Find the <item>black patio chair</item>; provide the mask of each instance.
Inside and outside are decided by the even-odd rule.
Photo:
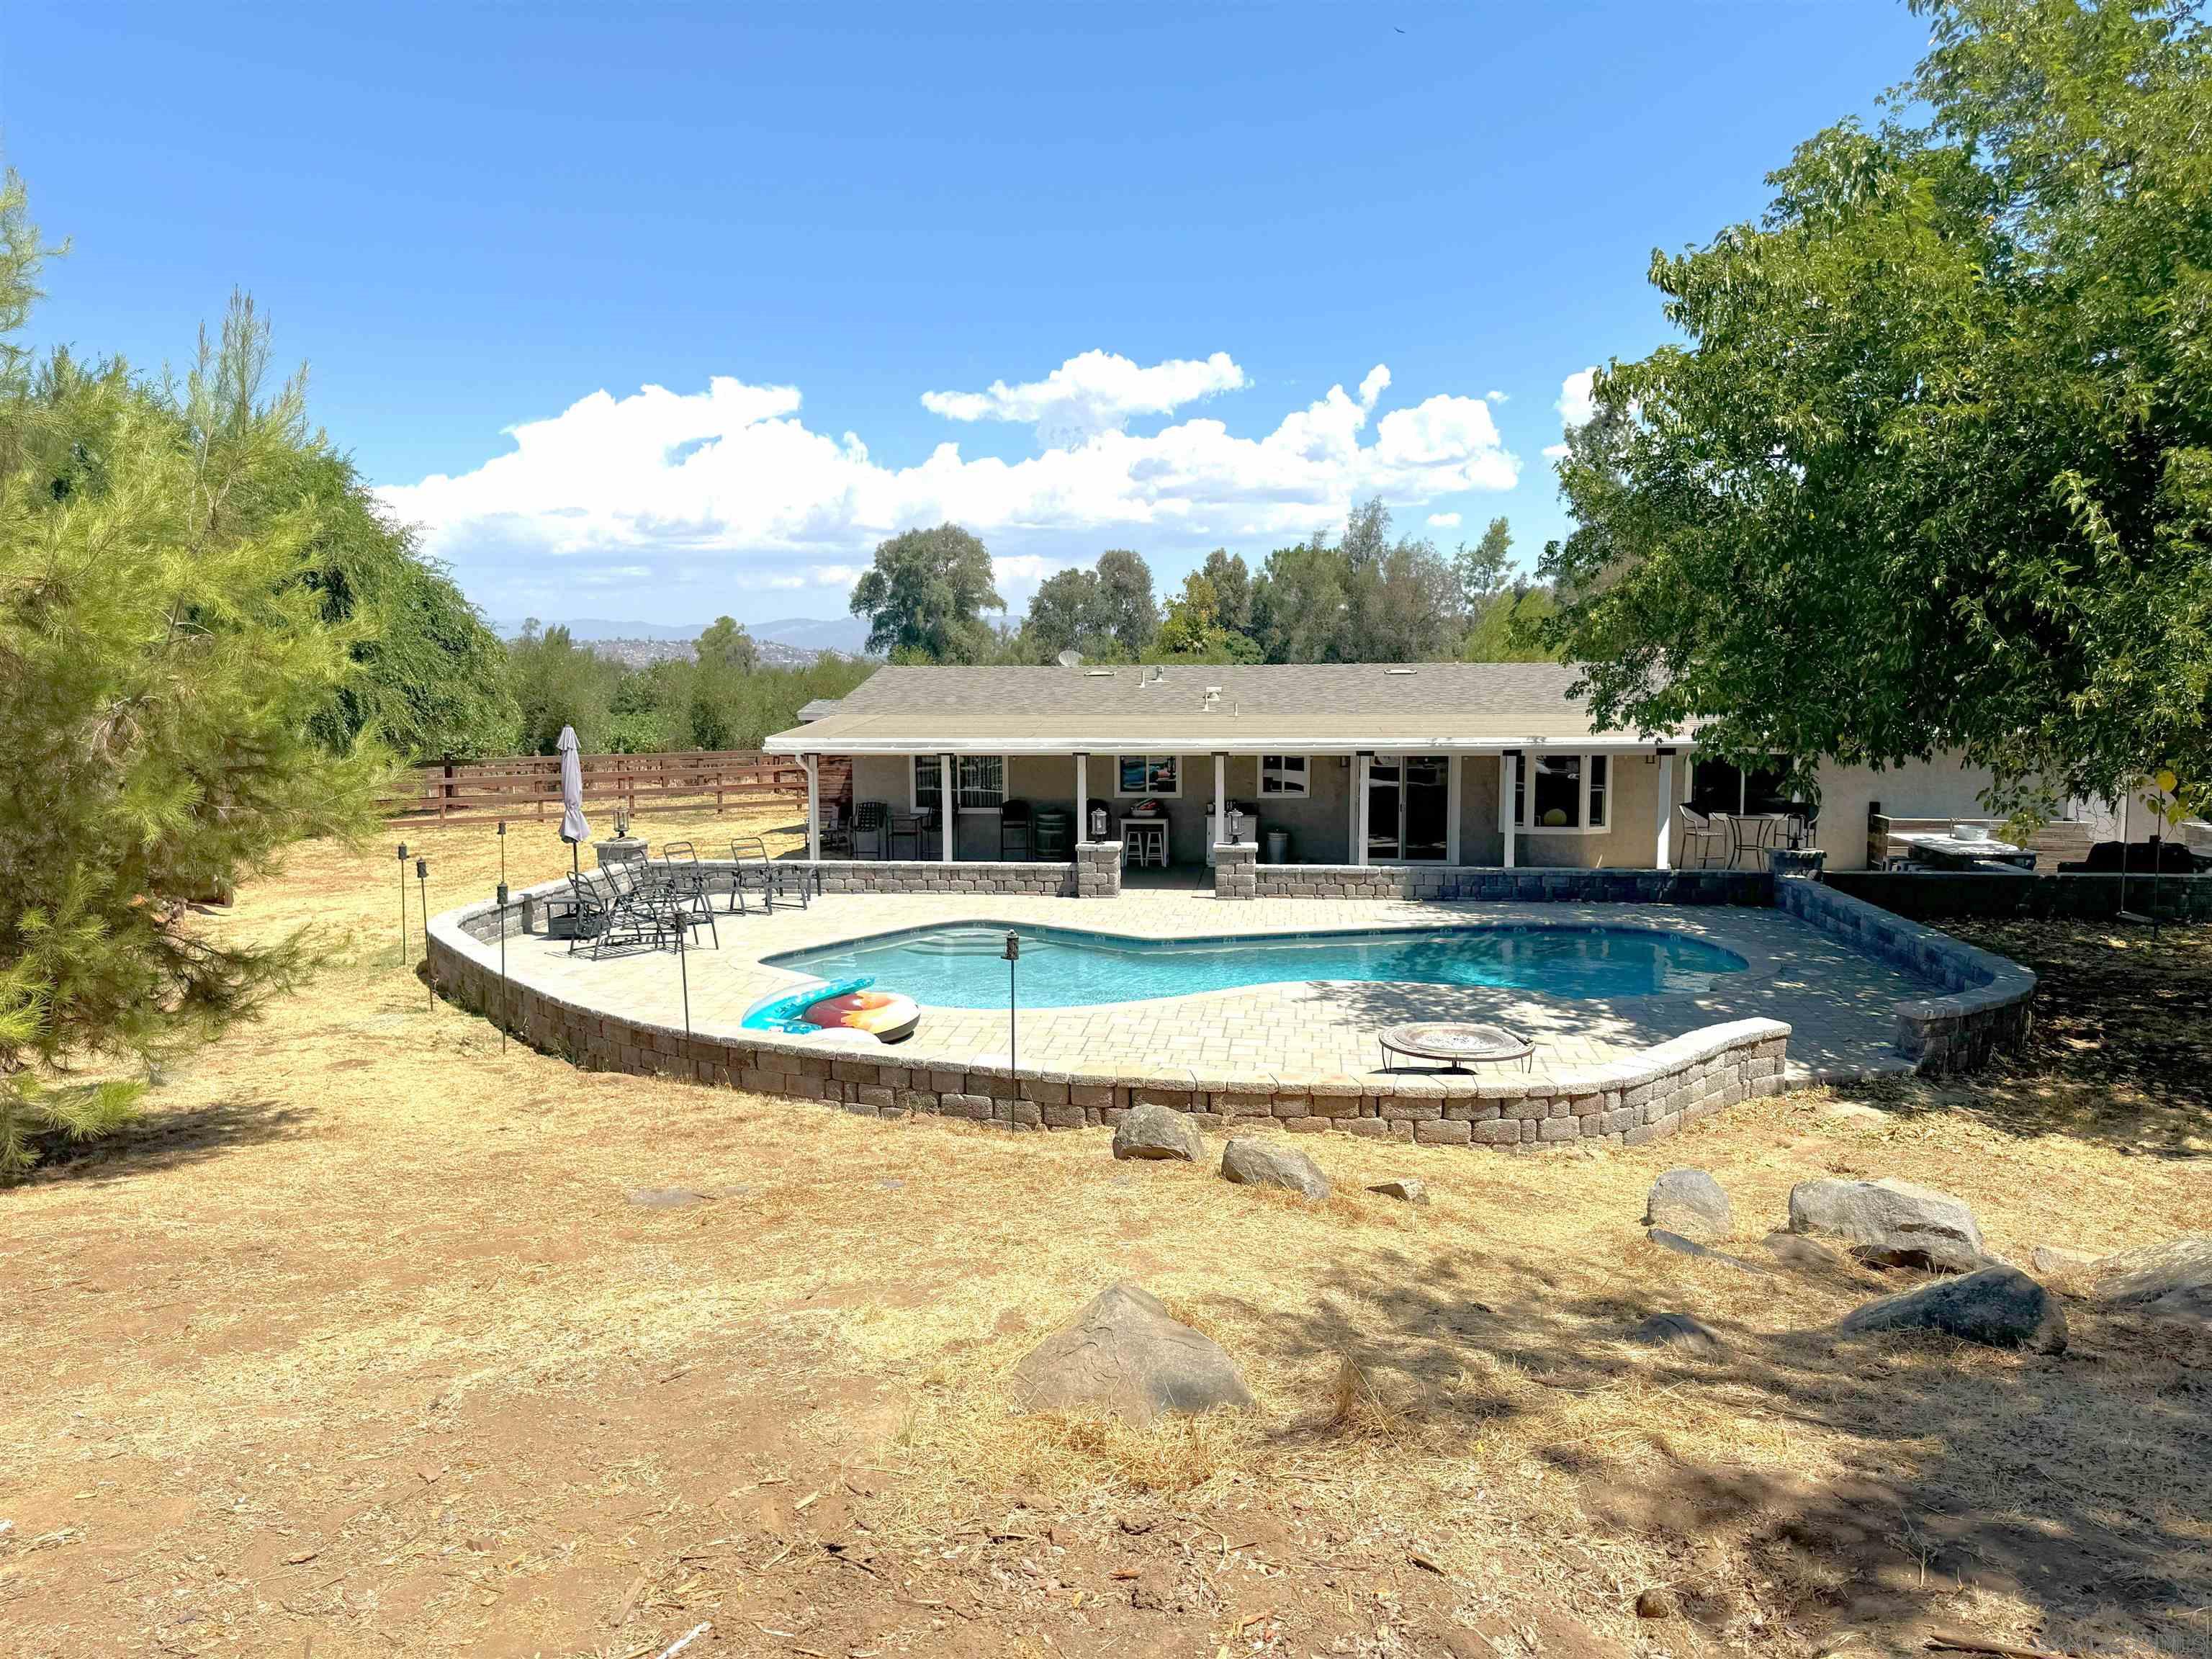
[[[811,908],[810,872],[818,885],[819,876],[805,866],[783,864],[769,858],[763,841],[756,836],[734,838],[732,846],[732,872],[731,914],[744,909],[744,894],[749,890],[760,894],[764,911],[772,915],[775,900],[781,896],[787,902],[795,896],[804,909]]]
[[[614,879],[611,869],[596,879],[573,872],[568,878],[576,908],[574,929],[569,940],[569,954],[574,954],[580,942],[588,940],[594,962],[610,948],[621,949],[657,945],[663,933],[657,914],[650,905],[640,903]]]
[[[661,858],[663,878],[667,881],[683,927],[691,930],[702,924],[707,926],[716,949],[720,945],[712,908],[710,873],[699,864],[694,845],[687,840],[664,843]]]
[[[820,852],[824,856],[854,856],[853,825],[844,814],[840,803],[834,800],[820,802],[817,830]]]
[[[892,815],[886,836],[887,857],[896,857],[898,843],[903,840],[911,845],[915,860],[921,860],[925,836],[934,827],[935,819],[934,811],[925,809],[910,813]]]
[[[851,855],[856,859],[872,855],[880,859],[889,857],[889,805],[881,801],[864,801],[858,804],[851,837]]]
[[[1002,802],[999,830],[999,857],[1003,862],[1016,854],[1026,860],[1035,856],[1034,823],[1030,805],[1025,799],[1010,799]]]

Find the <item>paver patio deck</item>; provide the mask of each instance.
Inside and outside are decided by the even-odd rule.
[[[1758,1017],[1790,1024],[1786,1074],[1795,1081],[1911,1069],[1893,1047],[1896,1003],[1928,988],[1776,909],[1741,908],[1267,899],[1233,902],[1185,891],[1127,891],[1111,900],[978,895],[823,895],[806,910],[781,904],[773,914],[718,916],[719,949],[704,940],[687,954],[692,1028],[700,1034],[737,1035],[744,1012],[762,996],[805,980],[759,958],[903,929],[966,922],[1072,928],[1152,939],[1341,930],[1412,930],[1487,922],[1632,926],[1681,933],[1734,950],[1750,964],[1699,993],[1583,1000],[1515,989],[1346,981],[1292,981],[1109,1006],[1021,1009],[1018,1048],[1024,1066],[1086,1071],[1375,1074],[1382,1064],[1374,1036],[1383,1026],[1416,1019],[1500,1020],[1536,1041],[1536,1075],[1611,1061],[1703,1026]],[[508,940],[508,973],[564,1000],[677,1026],[683,1021],[682,987],[674,953],[644,951],[595,961],[537,935]],[[884,1054],[907,1062],[1006,1064],[1006,1012],[933,1007],[926,984],[889,986],[915,997],[926,1012],[915,1036]]]

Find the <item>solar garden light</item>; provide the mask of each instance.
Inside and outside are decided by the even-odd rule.
[[[401,926],[401,955],[403,967],[408,952],[407,939],[407,915],[405,908],[404,884],[406,877],[405,866],[409,849],[404,842],[398,843],[396,853],[399,872],[399,915]]]
[[[506,904],[507,878],[506,854],[504,842],[507,831],[507,820],[501,819],[497,822],[496,833],[498,838],[500,859],[500,902],[502,906]]]
[[[1002,954],[1009,967],[1009,1026],[1010,1071],[1018,1064],[1016,968],[1020,951],[1020,942],[1017,933],[1010,929],[1006,935]],[[1009,1130],[1015,1127],[1013,1115],[1014,1102],[1009,1101]]]
[[[498,824],[498,833],[501,837],[501,878],[495,890],[498,913],[501,996],[500,1009],[500,1024],[502,1053],[507,1048],[508,1034],[505,1022],[507,1013],[506,957],[506,939],[507,929],[507,912],[510,902],[509,889],[505,878],[503,840],[506,831],[506,823],[502,820]]]

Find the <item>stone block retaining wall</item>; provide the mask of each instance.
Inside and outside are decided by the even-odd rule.
[[[1256,865],[1252,868],[1255,896],[1277,897],[1698,904],[1731,904],[1758,908],[1773,903],[1773,878],[1765,872],[1710,869],[1601,869],[1540,866],[1510,869],[1474,866],[1291,865]],[[1220,866],[1217,866],[1217,892],[1220,891]]]
[[[1897,1004],[1897,1049],[1924,1075],[1980,1067],[1995,1052],[2017,1052],[2028,1036],[2036,975],[2023,967],[1856,898],[1820,881],[1787,879],[1776,883],[1777,907],[1865,953],[1942,987],[1948,994],[1906,1000]]]
[[[1781,1092],[1788,1025],[1767,1019],[1731,1022],[1685,1035],[1622,1060],[1547,1077],[1491,1066],[1478,1073],[1402,1072],[1363,1075],[1203,1075],[1185,1068],[1124,1076],[900,1060],[896,1047],[867,1048],[770,1033],[688,1036],[681,1030],[572,1003],[497,972],[495,907],[486,905],[436,918],[428,939],[428,969],[438,991],[540,1048],[587,1068],[667,1076],[829,1104],[872,1117],[944,1115],[1029,1128],[1110,1125],[1133,1105],[1154,1103],[1189,1113],[1214,1130],[1268,1123],[1288,1133],[1335,1133],[1425,1144],[1506,1146],[1589,1139],[1632,1147],[1652,1143],[1744,1099]]]

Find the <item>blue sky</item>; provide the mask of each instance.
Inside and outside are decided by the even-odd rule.
[[[662,622],[842,614],[851,574],[889,531],[950,513],[985,536],[1017,609],[1042,573],[1119,545],[1145,552],[1165,589],[1216,544],[1259,557],[1379,489],[1403,526],[1450,544],[1505,513],[1527,556],[1565,527],[1550,470],[1567,377],[1665,337],[1647,263],[1761,210],[1764,173],[1819,126],[1871,105],[1917,58],[1925,29],[1887,0],[1485,6],[562,7],[154,8],[15,3],[0,38],[0,140],[48,233],[74,239],[33,332],[150,364],[180,359],[237,283],[274,317],[279,360],[311,363],[313,412],[495,617],[599,616]]]

